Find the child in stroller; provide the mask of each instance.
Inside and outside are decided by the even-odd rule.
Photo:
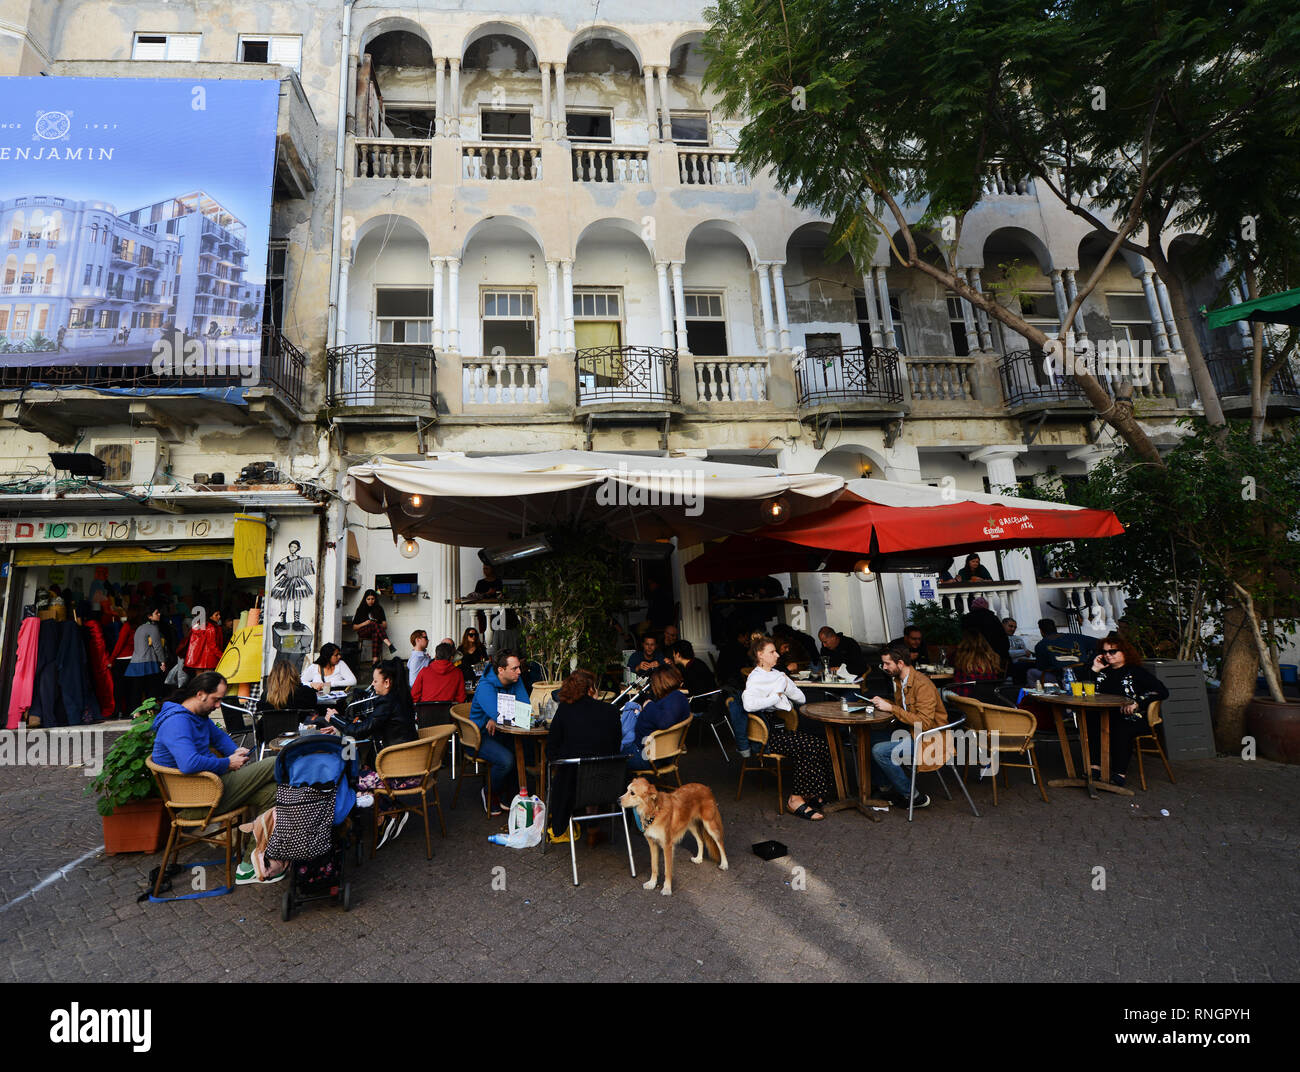
[[[282,902],[282,918],[287,921],[295,908],[304,902],[328,897],[338,900],[347,912],[352,903],[345,867],[349,850],[359,866],[362,856],[362,823],[352,821],[359,766],[352,743],[330,734],[309,734],[291,741],[278,754],[275,765],[276,793],[275,824],[266,844],[265,859],[289,862],[289,876]]]

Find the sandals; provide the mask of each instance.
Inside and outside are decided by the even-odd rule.
[[[790,814],[794,815],[808,821],[817,822],[824,821],[825,816],[824,813],[815,808],[811,807],[806,801],[797,808],[790,810]],[[820,815],[822,818],[814,818],[814,815]]]

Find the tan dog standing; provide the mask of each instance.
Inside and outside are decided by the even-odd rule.
[[[664,857],[664,882],[662,893],[670,896],[672,892],[674,846],[690,831],[697,844],[697,854],[691,858],[694,864],[702,862],[706,846],[711,857],[718,862],[721,870],[728,870],[728,863],[723,842],[723,826],[714,795],[707,786],[697,783],[688,783],[675,790],[657,789],[642,777],[636,777],[618,803],[622,806],[634,808],[639,818],[650,850],[652,874],[644,889],[653,890],[658,882],[657,847]]]

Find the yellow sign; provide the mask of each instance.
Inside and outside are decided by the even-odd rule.
[[[235,631],[216,668],[232,685],[261,682],[262,675],[263,626],[259,623],[251,626],[242,626]]]
[[[236,576],[241,578],[254,577],[263,577],[266,571],[265,558],[267,529],[265,520],[244,515],[236,515],[234,523],[234,539],[232,559],[233,569]]]

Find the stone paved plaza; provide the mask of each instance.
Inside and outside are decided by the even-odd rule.
[[[281,886],[237,888],[231,895],[171,904],[136,903],[147,873],[160,857],[91,855],[33,893],[32,888],[102,844],[99,822],[81,770],[53,767],[0,767],[0,978],[19,981],[355,980],[1128,981],[1295,981],[1300,978],[1300,874],[1298,856],[1300,768],[1226,758],[1178,764],[1176,786],[1148,770],[1150,790],[1130,799],[1058,788],[1045,806],[1021,770],[994,809],[988,784],[971,789],[983,816],[974,818],[963,800],[946,801],[929,775],[935,803],[911,824],[897,811],[877,825],[850,811],[816,824],[776,815],[771,779],[749,782],[737,804],[735,766],[726,768],[712,740],[690,748],[684,774],[715,788],[724,819],[732,870],[693,864],[679,847],[676,889],[671,899],[643,890],[649,851],[633,829],[637,879],[630,877],[622,843],[578,847],[581,887],[572,886],[567,846],[518,852],[486,841],[502,825],[483,816],[474,791],[451,810],[452,781],[442,776],[447,839],[434,830],[434,860],[425,861],[423,836],[415,825],[352,875],[355,906],[348,915],[331,903],[308,904],[288,924],[279,920]],[[770,837],[789,845],[789,857],[763,863],[749,847]],[[1041,752],[1049,777],[1059,773],[1059,750],[1044,743]],[[493,890],[493,868],[505,867],[505,891]],[[1093,889],[1096,867],[1105,868],[1105,890]]]

